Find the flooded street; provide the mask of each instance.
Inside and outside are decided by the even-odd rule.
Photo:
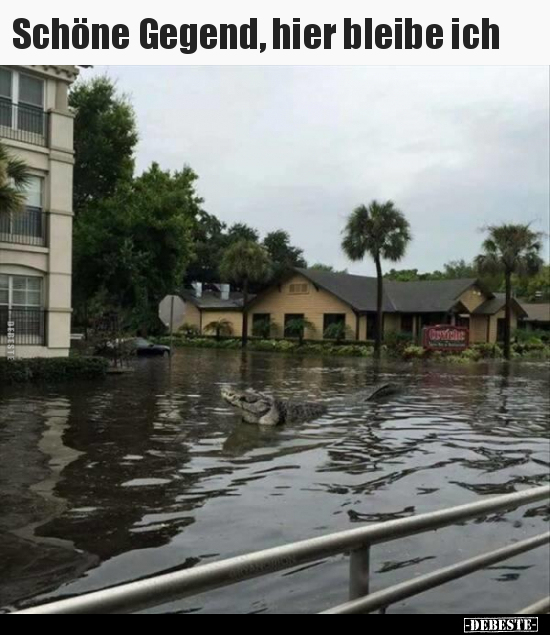
[[[541,364],[414,365],[401,363],[383,365],[376,377],[371,362],[361,359],[288,357],[275,354],[183,349],[170,362],[162,359],[139,360],[133,374],[66,386],[0,388],[0,607],[10,610],[331,532],[433,510],[548,483],[550,462],[549,431],[550,387],[548,367]],[[372,548],[373,590],[547,530],[548,506],[538,504]],[[272,575],[159,608],[155,612],[252,613],[313,613],[347,599],[348,559],[344,555],[298,570]],[[513,612],[542,597],[549,588],[550,551],[543,547],[390,607],[389,613]],[[328,413],[313,422],[267,430],[241,423],[238,414],[220,399],[220,386],[226,383],[328,402]],[[403,383],[403,392],[377,404],[354,404],[353,394],[380,380]]]

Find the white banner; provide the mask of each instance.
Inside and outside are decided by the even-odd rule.
[[[81,62],[89,64],[176,65],[528,65],[550,64],[549,3],[535,0],[518,3],[511,0],[463,0],[459,2],[436,0],[388,0],[384,2],[311,0],[205,0],[201,2],[145,1],[121,2],[102,0],[78,4],[68,0],[29,0],[23,3],[3,1],[0,25],[0,55],[4,62],[14,64],[55,64]]]

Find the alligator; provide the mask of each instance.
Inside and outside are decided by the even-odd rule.
[[[222,398],[229,404],[241,411],[243,421],[266,426],[277,426],[288,422],[297,423],[309,421],[323,415],[327,412],[327,407],[324,403],[282,399],[249,389],[245,391],[235,390],[229,387],[223,387],[221,391]],[[355,396],[354,401],[359,403],[373,400],[396,393],[400,389],[396,385],[387,383],[377,385],[366,391],[362,392]]]

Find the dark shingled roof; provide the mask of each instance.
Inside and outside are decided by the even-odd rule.
[[[241,292],[231,292],[228,300],[221,299],[220,294],[212,291],[204,291],[201,297],[197,298],[194,291],[186,290],[179,294],[183,300],[189,301],[202,310],[241,310],[243,305],[243,297]]]
[[[377,286],[377,282],[376,278],[372,278],[340,273],[336,273],[306,269],[296,269],[296,272],[301,274],[311,281],[315,285],[328,291],[358,311],[376,311]],[[385,290],[383,302],[383,310],[386,312],[393,312],[396,310],[386,291]]]
[[[522,303],[523,308],[527,314],[526,321],[545,322],[550,322],[550,303]]]
[[[457,303],[459,296],[476,283],[476,279],[452,279],[446,280],[400,282],[388,280],[384,282],[398,312],[419,313],[423,312],[434,313],[444,313],[450,311]]]
[[[493,315],[505,308],[506,301],[504,293],[498,293],[493,296],[495,297],[489,299],[480,306],[476,308],[473,312],[474,315]],[[512,298],[512,305],[514,306],[519,318],[527,315],[523,305],[522,305],[514,298]]]
[[[450,311],[457,303],[458,297],[466,290],[476,283],[476,279],[457,279],[453,280],[400,282],[384,279],[384,289],[383,308],[384,312],[415,313],[444,313]],[[330,292],[359,312],[369,312],[376,311],[377,286],[376,278],[304,269],[295,270],[306,277],[314,284]]]

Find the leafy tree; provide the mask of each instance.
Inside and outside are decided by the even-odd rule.
[[[340,270],[336,270],[333,266],[320,263],[316,263],[308,267],[310,270],[324,272],[333,273],[348,274],[348,269]]]
[[[260,237],[259,232],[255,229],[243,223],[234,223],[228,230],[225,239],[225,243],[227,247],[241,241],[259,243]]]
[[[267,251],[273,263],[273,277],[278,278],[294,268],[304,268],[308,266],[303,256],[303,250],[292,245],[289,233],[283,230],[279,230],[269,233],[264,239],[263,244]]]
[[[180,286],[187,266],[194,256],[192,235],[201,200],[195,193],[194,184],[198,176],[188,167],[179,172],[162,171],[156,163],[150,169],[131,183],[119,188],[114,196],[86,209],[78,220],[75,229],[75,238],[80,248],[75,254],[74,268],[79,285],[75,287],[78,302],[83,305],[101,291],[110,307],[124,309],[127,325],[145,331],[158,325],[157,308],[160,299]]]
[[[69,104],[75,112],[74,137],[75,149],[74,184],[74,206],[77,217],[88,204],[101,201],[114,195],[120,183],[127,183],[132,180],[134,169],[134,154],[138,139],[135,114],[127,98],[117,93],[116,84],[106,76],[76,83],[69,96]]]

